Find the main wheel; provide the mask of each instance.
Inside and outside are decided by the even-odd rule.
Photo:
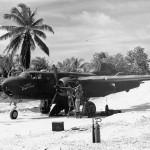
[[[50,107],[48,101],[49,100],[41,100],[40,107],[40,111],[42,114],[46,114],[49,113],[50,109]]]
[[[83,110],[83,114],[88,116],[89,117],[94,117],[96,113],[96,107],[94,103],[90,101],[86,102],[86,104],[84,106]]]
[[[12,119],[16,119],[18,116],[18,111],[16,110],[12,110],[10,113],[10,118]]]

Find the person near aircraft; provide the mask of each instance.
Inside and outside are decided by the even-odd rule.
[[[65,109],[65,115],[69,115],[70,111],[72,110],[72,106],[74,106],[74,101],[73,100],[75,89],[69,86],[67,87],[61,87],[63,86],[59,87],[59,91],[62,91],[58,93],[60,94],[59,95],[63,97],[65,97],[63,96],[67,97],[68,101],[68,104]]]
[[[70,111],[71,111],[73,105],[73,108],[75,108],[74,99],[73,101],[74,95],[75,89],[74,89],[70,87],[71,88],[68,88],[67,92],[68,100],[68,104],[69,108],[68,115],[70,115]]]
[[[75,104],[76,118],[80,117],[80,107],[81,99],[83,95],[82,85],[81,84],[77,82],[77,87],[75,89],[75,98],[76,96]]]

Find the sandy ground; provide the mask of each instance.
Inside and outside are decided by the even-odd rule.
[[[45,115],[40,114],[38,109],[39,101],[22,102],[18,104],[19,115],[16,120],[11,120],[9,117],[9,112],[12,107],[7,103],[0,103],[0,150],[65,150],[117,150],[150,150],[150,87],[150,83],[148,80],[138,88],[132,90],[128,92],[124,92],[113,94],[103,98],[98,98],[92,101],[96,104],[97,110],[98,111],[104,110],[106,103],[109,105],[110,109],[121,109],[122,113],[117,114],[107,117],[101,117],[100,127],[101,143],[92,143],[92,119],[85,117],[77,119],[72,116],[68,117],[50,117],[50,118]],[[64,131],[57,132],[52,130],[52,122],[64,122]]]

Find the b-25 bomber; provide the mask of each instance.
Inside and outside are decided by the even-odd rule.
[[[34,71],[22,72],[19,76],[7,78],[2,82],[1,87],[4,93],[12,99],[19,99],[36,100],[40,100],[40,112],[45,114],[49,114],[51,116],[59,114],[60,111],[64,109],[67,112],[69,108],[68,103],[67,95],[62,97],[59,93],[63,92],[61,88],[70,87],[75,88],[76,82],[78,82],[82,84],[83,90],[83,99],[85,104],[86,102],[85,112],[90,112],[93,116],[96,112],[96,107],[94,103],[90,101],[91,96],[92,97],[103,97],[108,95],[112,93],[115,93],[123,91],[127,91],[127,92],[131,89],[138,87],[142,82],[146,80],[150,80],[150,75],[136,75],[102,76],[98,76],[95,74],[73,73],[57,72],[57,70],[55,66],[53,66],[53,71],[55,72],[48,72]],[[10,113],[11,120],[12,119],[16,119],[18,115],[18,111],[14,108]],[[51,111],[51,108],[52,104],[56,104],[55,105]]]

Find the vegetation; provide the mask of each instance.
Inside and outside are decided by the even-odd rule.
[[[62,63],[60,62],[59,61],[57,66],[60,71],[69,72],[81,72],[82,68],[83,68],[83,64],[81,63],[85,60],[81,58],[80,59],[72,57],[69,59],[70,58],[65,59]]]
[[[137,47],[132,50],[128,51],[126,56],[124,57],[121,53],[111,56],[107,53],[102,52],[94,54],[92,60],[91,58],[91,62],[84,62],[84,59],[80,58],[76,58],[74,57],[68,58],[61,62],[58,62],[56,66],[57,66],[58,70],[63,72],[67,72],[88,73],[94,73],[98,75],[117,75],[115,74],[121,75],[142,74],[149,74],[148,55],[144,52],[144,48],[138,47]],[[16,75],[17,74],[23,71],[23,68],[21,67],[20,60],[20,55],[15,55],[12,59],[11,55],[8,56],[4,55],[0,55],[0,74],[6,77],[13,74],[14,71]],[[34,70],[39,71],[41,70],[52,71],[52,66],[48,63],[50,62],[44,58],[46,57],[37,57],[31,60],[31,64],[29,70]]]
[[[37,57],[31,61],[31,65],[30,69],[33,70],[39,71],[44,70],[50,71],[51,69],[50,65],[49,64],[48,60],[45,59],[45,57],[41,58],[42,57]]]
[[[5,40],[10,38],[10,42],[7,46],[5,50],[9,55],[0,55],[0,75],[6,76],[13,75],[17,74],[25,69],[41,71],[40,70],[52,71],[52,68],[48,61],[43,57],[37,57],[31,60],[31,50],[35,50],[37,44],[43,52],[49,55],[49,50],[45,43],[40,38],[46,39],[46,35],[44,32],[45,30],[54,33],[53,29],[49,25],[43,24],[43,19],[41,18],[37,20],[35,18],[36,14],[36,10],[32,12],[29,7],[24,4],[19,4],[18,7],[12,8],[10,14],[5,14],[3,19],[8,19],[13,21],[18,24],[15,26],[1,26],[0,28],[8,31],[7,33],[0,37],[0,40]],[[84,62],[84,59],[80,58],[70,57],[72,58],[67,58],[63,61],[57,63],[57,67],[59,71],[67,72],[90,73],[92,72],[98,75],[114,75],[119,74],[117,75],[124,74],[149,74],[148,55],[144,52],[144,48],[139,46],[134,48],[133,50],[128,51],[126,56],[124,57],[121,53],[111,56],[107,53],[103,52],[94,53],[90,62]],[[21,53],[16,55],[16,53],[19,48],[21,48]]]
[[[5,40],[9,38],[10,38],[10,42],[7,46],[5,50],[13,56],[17,51],[19,48],[20,47],[21,47],[21,51],[20,58],[22,66],[26,69],[30,67],[31,51],[31,50],[35,50],[36,46],[35,44],[37,44],[43,51],[45,53],[48,55],[49,55],[49,49],[46,45],[41,39],[41,38],[46,39],[46,34],[42,31],[46,30],[51,32],[54,33],[52,28],[49,26],[45,24],[43,24],[43,20],[42,18],[37,20],[35,19],[36,11],[36,10],[32,12],[30,8],[24,4],[19,4],[18,7],[15,7],[11,9],[11,13],[10,14],[6,14],[4,15],[4,19],[6,19],[13,20],[16,24],[17,22],[17,26],[1,26],[0,29],[3,29],[8,31],[7,33],[0,37],[0,40]],[[19,10],[18,8],[19,8],[21,9]]]

